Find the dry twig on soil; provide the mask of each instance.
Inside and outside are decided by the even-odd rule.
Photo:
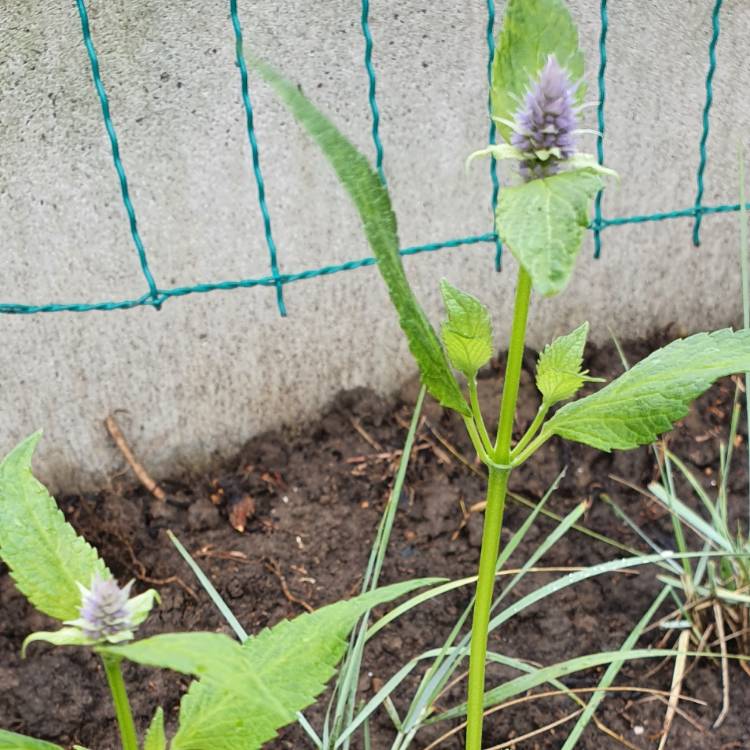
[[[135,457],[118,424],[113,415],[109,415],[105,421],[105,425],[115,444],[138,479],[145,488],[158,500],[162,501],[166,500],[166,494]]]

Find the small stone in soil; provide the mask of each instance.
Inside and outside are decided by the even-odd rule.
[[[187,513],[187,524],[190,531],[203,531],[219,527],[221,520],[218,510],[207,498],[201,497],[192,502]]]

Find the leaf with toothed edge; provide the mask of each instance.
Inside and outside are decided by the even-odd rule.
[[[652,442],[672,428],[675,422],[687,415],[691,403],[721,377],[750,370],[750,330],[733,331],[726,329],[710,333],[701,333],[675,341],[650,355],[596,393],[563,406],[544,426],[543,435],[555,435],[586,444],[605,451],[629,449]]]
[[[536,371],[536,384],[543,397],[543,402],[548,406],[570,398],[580,389],[584,382],[601,381],[602,379],[589,377],[587,371],[582,370],[583,354],[588,333],[589,323],[585,322],[569,334],[556,338],[551,344],[547,345],[539,356]]]
[[[346,651],[346,637],[363,612],[422,586],[433,584],[437,579],[421,579],[384,587],[347,601],[342,601],[278,624],[250,638],[240,648],[242,658],[213,665],[200,681],[193,683],[181,702],[179,728],[171,743],[171,750],[254,750],[275,736],[277,729],[295,720],[297,712],[312,704],[334,672],[336,665]]]
[[[545,296],[556,295],[567,285],[580,250],[584,233],[589,223],[589,211],[592,200],[604,183],[599,174],[589,168],[560,173],[507,188],[501,191],[496,214],[496,225],[499,236],[507,245],[516,259],[531,276],[534,289]]]
[[[444,278],[441,282],[441,291],[448,316],[441,329],[442,338],[450,363],[469,380],[474,378],[478,370],[490,360],[493,352],[492,329],[489,311],[479,300],[452,285]]]
[[[0,558],[5,562],[16,585],[37,610],[59,620],[72,620],[78,617],[81,598],[78,583],[88,586],[97,572],[102,578],[112,578],[111,574],[93,547],[75,532],[43,485],[33,476],[31,466],[32,455],[42,435],[38,432],[20,443],[0,464]]]
[[[164,723],[164,715],[163,710],[160,706],[157,710],[147,731],[143,746],[143,750],[165,750],[167,746]]]
[[[418,302],[409,284],[400,255],[396,221],[387,189],[367,160],[309,100],[292,84],[268,66],[256,60],[252,67],[260,74],[318,145],[352,200],[360,216],[366,237],[377,260],[379,269],[399,318],[400,325],[407,338],[410,350],[418,365],[424,385],[441,404],[466,416],[471,416],[471,411],[452,372],[437,335]]]

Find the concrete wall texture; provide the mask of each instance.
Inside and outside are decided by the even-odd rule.
[[[162,309],[1,317],[0,454],[39,426],[47,430],[36,466],[54,488],[76,489],[104,481],[122,464],[101,423],[114,410],[142,460],[157,476],[234,451],[244,440],[264,429],[311,418],[339,389],[362,385],[388,393],[415,370],[375,269],[368,268],[292,284],[284,289],[290,317],[279,318],[273,288],[185,296]],[[266,275],[269,265],[252,172],[227,2],[90,0],[91,23],[143,238],[157,283],[164,287]],[[0,14],[0,302],[46,303],[135,298],[147,290],[133,249],[73,1],[49,0],[43,3],[3,3]],[[485,1],[373,0],[371,14],[386,171],[399,219],[403,247],[491,231],[487,163],[464,173],[464,158],[487,143]],[[693,203],[713,0],[616,0],[610,3],[606,160],[623,178],[604,195],[604,216],[632,215],[688,207]],[[737,214],[705,217],[701,249],[691,245],[691,219],[607,228],[602,259],[594,262],[588,237],[573,284],[559,298],[538,301],[532,313],[530,343],[537,346],[588,318],[594,338],[639,336],[672,322],[693,330],[740,322]],[[299,84],[367,154],[373,154],[358,2],[325,0],[314,3],[239,0],[247,45]],[[320,155],[262,83],[252,79],[257,133],[282,272],[293,272],[370,255],[353,209]],[[724,4],[704,203],[737,202],[737,151],[750,123],[750,69],[746,57],[750,4]],[[494,247],[486,244],[407,258],[406,269],[430,315],[439,320],[438,278],[444,276],[492,305],[499,343],[508,330],[515,267],[509,255],[503,274],[492,272]],[[571,0],[595,91],[599,13],[598,0]]]

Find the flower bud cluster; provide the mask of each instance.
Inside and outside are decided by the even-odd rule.
[[[514,127],[510,143],[524,154],[520,168],[521,174],[527,181],[557,173],[561,162],[571,157],[576,152],[575,133],[578,125],[574,99],[576,86],[572,84],[566,70],[560,66],[555,56],[550,55],[537,80],[527,93],[522,107],[516,113]]]
[[[80,617],[76,622],[87,637],[93,640],[109,639],[120,634],[128,633],[134,629],[131,612],[128,605],[132,581],[121,588],[114,579],[101,577],[96,574],[89,590],[81,586],[82,596],[82,604],[79,611]]]

